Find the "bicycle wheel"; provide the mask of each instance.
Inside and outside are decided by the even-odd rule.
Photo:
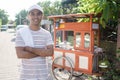
[[[52,73],[55,79],[58,80],[71,80],[72,79],[73,69],[72,64],[69,58],[67,57],[66,57],[60,56],[62,57],[58,57],[53,60],[52,65]],[[62,68],[58,67],[60,68],[54,67],[55,62],[56,62],[61,59],[64,59],[68,62],[70,66],[70,70],[65,70],[67,69]]]

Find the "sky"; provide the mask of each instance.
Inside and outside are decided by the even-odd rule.
[[[21,10],[26,9],[27,10],[30,6],[39,2],[46,1],[44,0],[0,0],[0,9],[5,10],[9,16],[8,20],[9,19],[10,20],[15,20],[15,15],[21,11]],[[49,0],[51,1],[53,0]]]

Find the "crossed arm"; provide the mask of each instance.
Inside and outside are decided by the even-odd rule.
[[[27,47],[29,46],[25,47],[16,47],[16,51],[18,59],[19,58],[24,58],[28,59],[36,57],[41,56],[41,57],[52,56],[54,52],[53,49],[53,45],[49,45],[45,48],[37,48]]]

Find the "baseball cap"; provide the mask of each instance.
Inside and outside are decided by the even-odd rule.
[[[35,5],[33,5],[29,8],[28,9],[28,13],[33,10],[36,9],[42,12],[43,14],[43,8],[42,10],[41,6],[37,5],[36,3]]]

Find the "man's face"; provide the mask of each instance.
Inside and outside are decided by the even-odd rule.
[[[40,22],[41,22],[43,14],[42,16],[42,12],[38,11],[40,10],[35,9],[31,11],[30,12],[28,16],[29,22],[30,20],[30,25],[39,26]]]

